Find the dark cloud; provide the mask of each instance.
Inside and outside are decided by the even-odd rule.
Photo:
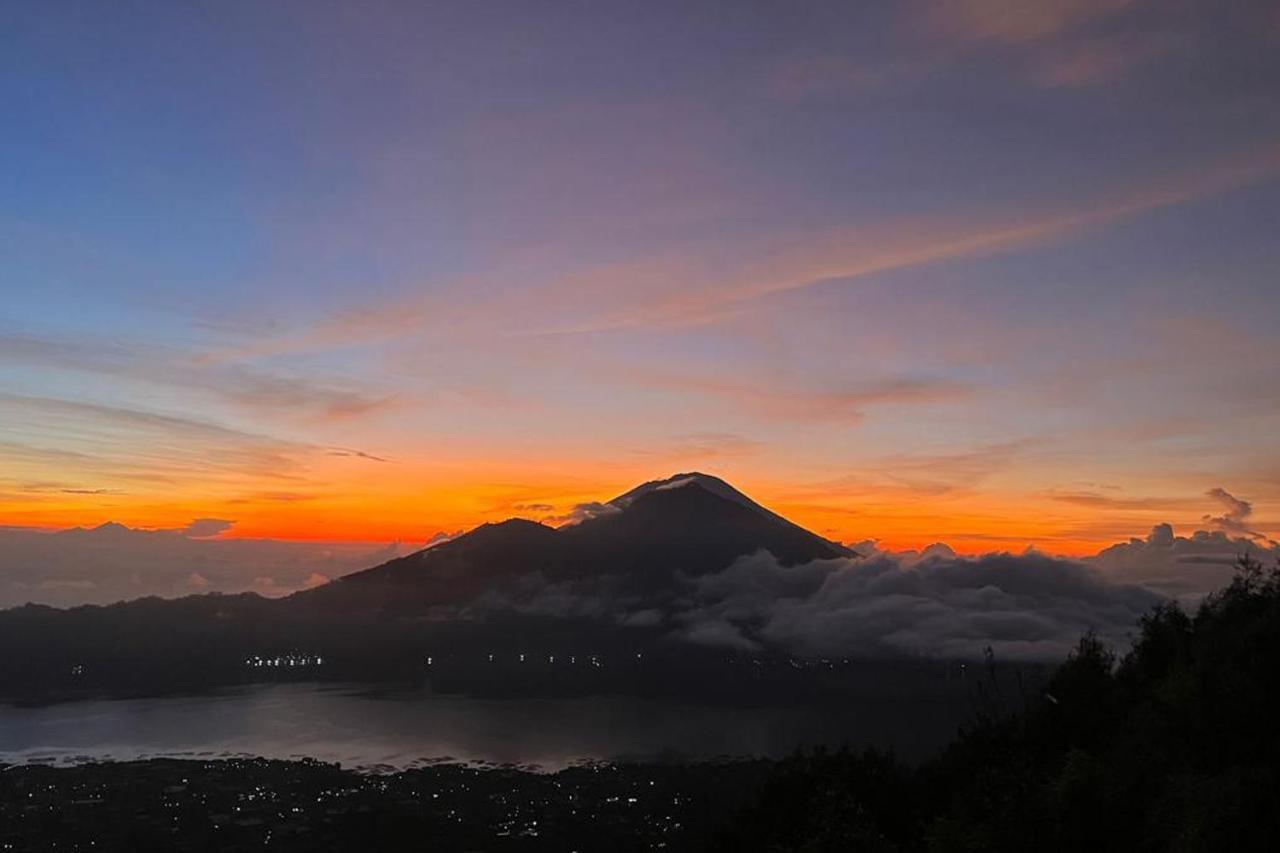
[[[1239,499],[1219,486],[1209,490],[1206,495],[1219,503],[1223,509],[1223,514],[1218,516],[1206,515],[1202,518],[1205,522],[1220,530],[1245,536],[1252,539],[1264,539],[1264,535],[1250,528],[1248,520],[1254,509],[1249,501]]]
[[[804,655],[915,656],[946,658],[977,658],[988,645],[1004,659],[1057,659],[1065,655],[1085,630],[1093,630],[1113,645],[1122,645],[1139,617],[1161,599],[1141,587],[1111,583],[1094,570],[1078,563],[1031,552],[1023,554],[992,554],[970,559],[932,556],[909,566],[887,555],[857,560],[822,561],[798,567],[783,567],[767,552],[741,559],[724,572],[695,580],[693,596],[697,606],[676,615],[679,635],[694,641],[777,648]]]
[[[358,458],[378,462],[386,462],[391,461],[386,458],[362,451],[348,448],[334,447],[327,450],[328,455],[340,457]]]
[[[1170,597],[1192,604],[1209,592],[1226,584],[1232,576],[1237,559],[1244,553],[1262,554],[1269,559],[1280,558],[1280,549],[1273,543],[1263,543],[1253,538],[1231,536],[1222,530],[1196,531],[1189,536],[1177,536],[1172,524],[1156,524],[1145,539],[1137,538],[1106,548],[1086,561],[1120,581],[1139,584]]]
[[[914,657],[977,659],[990,646],[1003,659],[1061,659],[1087,630],[1094,630],[1109,643],[1122,647],[1140,617],[1162,598],[1140,586],[1115,583],[1086,565],[1033,552],[958,558],[945,546],[936,546],[925,553],[899,556],[878,552],[866,558],[824,560],[785,567],[766,551],[740,558],[723,571],[707,575],[678,577],[670,590],[638,592],[625,576],[611,575],[551,583],[535,573],[491,589],[452,613],[463,618],[481,618],[497,612],[516,612],[657,629],[676,640],[739,651],[764,650],[809,656]]]
[[[576,504],[568,515],[552,519],[550,521],[563,524],[576,524],[589,519],[601,516],[614,514],[621,511],[620,508],[610,503],[594,502]]]
[[[190,538],[205,538],[214,537],[231,529],[235,524],[234,520],[211,518],[199,518],[191,521],[183,531],[184,535]]]
[[[1058,502],[1099,509],[1138,510],[1183,510],[1200,506],[1201,502],[1197,499],[1187,498],[1152,497],[1124,497],[1113,495],[1105,495],[1090,491],[1082,492],[1050,492],[1051,499]]]

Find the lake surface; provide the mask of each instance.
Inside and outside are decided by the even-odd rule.
[[[33,708],[0,706],[0,761],[70,763],[93,759],[123,760],[161,756],[198,757],[248,755],[285,759],[305,756],[362,769],[405,768],[439,760],[530,766],[553,770],[584,761],[709,759],[721,756],[782,756],[801,746],[873,745],[892,748],[906,758],[920,758],[942,745],[956,729],[956,709],[927,702],[834,707],[734,708],[623,696],[552,699],[482,699],[417,690],[372,693],[364,686],[288,684],[185,697],[83,701]]]

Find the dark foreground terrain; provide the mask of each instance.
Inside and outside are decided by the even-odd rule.
[[[1280,849],[1280,568],[1268,570],[1246,556],[1234,581],[1190,614],[1171,604],[1157,608],[1136,627],[1133,649],[1120,660],[1089,635],[1041,689],[1012,693],[995,685],[979,693],[980,715],[937,759],[910,768],[879,752],[800,755],[777,765],[752,805],[730,821],[718,843],[719,850],[824,851],[1270,851]]]
[[[12,767],[0,771],[0,850],[422,850],[1025,851],[1274,851],[1280,841],[1280,569],[1267,570],[1245,557],[1231,586],[1208,599],[1193,616],[1170,604],[1156,609],[1138,625],[1132,650],[1119,660],[1090,634],[1045,683],[1010,688],[994,676],[976,690],[976,717],[941,755],[914,767],[881,752],[818,752],[780,761],[572,768],[553,775],[441,765],[384,776],[358,774],[314,762],[226,761],[154,761],[66,768]]]
[[[571,768],[554,774],[445,765],[384,775],[367,775],[316,762],[225,759],[205,761],[167,759],[58,768],[31,765],[0,768],[0,849],[17,851],[88,850],[260,851],[347,850],[624,851],[700,849],[755,790],[769,766],[755,761],[685,765],[632,765]]]

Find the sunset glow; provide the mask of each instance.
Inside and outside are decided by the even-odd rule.
[[[1280,536],[1280,306],[1280,95],[1257,81],[1280,74],[1280,30],[1261,6],[1198,28],[1150,3],[1034,3],[1035,15],[993,16],[987,2],[788,7],[593,7],[545,19],[526,6],[376,4],[360,9],[288,3],[163,10],[141,22],[99,3],[49,22],[36,4],[9,6],[0,40],[0,100],[14,133],[0,135],[6,192],[0,216],[0,524],[52,529],[116,522],[140,529],[184,529],[194,519],[223,520],[218,537],[416,544],[512,515],[561,524],[577,506],[683,470],[711,471],[797,523],[834,540],[913,550],[941,540],[963,554],[1028,548],[1081,556],[1169,521],[1179,530],[1222,529],[1224,493],[1247,502],[1250,535]]]

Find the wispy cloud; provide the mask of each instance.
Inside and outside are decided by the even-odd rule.
[[[1202,501],[1193,498],[1175,497],[1125,497],[1113,495],[1106,495],[1091,491],[1081,492],[1049,492],[1049,498],[1054,501],[1084,507],[1111,510],[1134,510],[1138,511],[1161,510],[1184,510],[1193,509],[1201,505]]]
[[[1047,86],[1090,86],[1112,81],[1176,48],[1181,42],[1169,33],[1157,32],[1139,34],[1103,36],[1081,40],[1044,51],[1032,60],[1032,74],[1035,80]]]
[[[398,545],[344,542],[292,542],[264,539],[237,539],[220,536],[232,522],[210,518],[194,520],[183,529],[143,530],[112,523],[91,529],[78,528],[56,532],[0,528],[0,608],[32,601],[68,607],[85,603],[106,603],[149,595],[172,597],[212,591],[237,592],[252,590],[268,595],[280,595],[321,584],[332,578],[389,560],[401,551]]]
[[[976,487],[989,477],[1023,462],[1028,452],[1042,446],[1043,442],[1037,439],[1018,439],[1009,441],[938,452],[894,453],[861,463],[858,472],[813,484],[808,488],[813,494],[830,496],[866,494],[911,493],[921,496],[939,496]]]
[[[633,449],[631,453],[642,458],[666,462],[705,461],[729,457],[741,457],[759,452],[763,447],[762,443],[734,433],[698,432],[673,437],[651,447]]]
[[[0,333],[0,359],[37,368],[63,370],[151,384],[180,391],[201,393],[250,411],[286,419],[319,420],[343,420],[382,411],[397,404],[399,395],[393,393],[375,394],[353,387],[351,382],[341,382],[300,374],[271,373],[236,364],[211,363],[190,351],[152,345],[86,341]]]
[[[809,389],[763,378],[756,382],[710,376],[650,371],[634,371],[629,375],[636,383],[667,390],[729,401],[756,415],[770,419],[854,424],[862,420],[868,408],[887,404],[925,404],[954,401],[968,397],[974,390],[963,383],[949,379],[904,377],[845,383],[839,387]]]
[[[1141,4],[1135,0],[1022,0],[1016,3],[1005,0],[932,0],[927,4],[924,19],[926,24],[941,34],[958,39],[1019,44],[1038,42],[1108,18]]]
[[[156,499],[158,491],[191,490],[206,497],[227,492],[242,493],[249,487],[271,483],[307,484],[311,462],[330,451],[312,443],[245,431],[204,420],[134,408],[85,401],[0,393],[0,463],[4,463],[0,483],[7,479],[18,484],[52,472],[112,485],[86,489],[73,485],[57,486],[58,493],[82,497],[130,494],[133,500]],[[343,449],[343,455],[376,461],[372,454]]]
[[[646,268],[625,267],[582,279],[578,291],[553,286],[548,295],[560,295],[564,302],[551,298],[546,304],[573,313],[573,300],[600,287],[621,302],[580,320],[539,327],[523,323],[522,334],[581,334],[642,328],[698,326],[721,320],[753,300],[838,282],[847,283],[880,274],[956,260],[1000,254],[1039,246],[1156,210],[1196,201],[1234,188],[1273,178],[1280,172],[1280,144],[1274,142],[1261,149],[1097,197],[1077,200],[1074,204],[995,217],[970,215],[950,221],[910,221],[810,235],[785,245],[753,250],[737,265],[743,272],[718,275],[689,262],[662,263]]]
[[[349,448],[334,447],[326,450],[327,455],[339,457],[362,459],[377,462],[386,462],[391,461],[386,458],[362,451]]]

